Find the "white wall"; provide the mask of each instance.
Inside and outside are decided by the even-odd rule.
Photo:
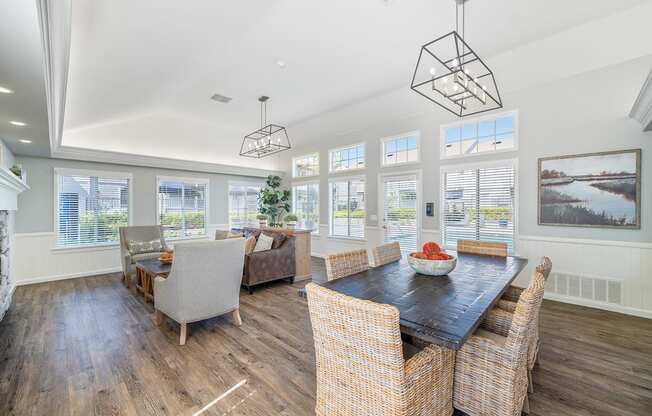
[[[621,280],[623,284],[622,304],[614,306],[588,302],[594,305],[652,317],[652,193],[647,191],[652,180],[652,133],[641,133],[641,126],[626,116],[652,64],[652,55],[503,95],[506,110],[519,110],[519,151],[491,156],[481,156],[452,161],[441,161],[439,157],[439,126],[453,119],[442,110],[430,108],[426,110],[420,101],[428,103],[407,88],[382,95],[292,127],[291,131],[314,145],[305,144],[286,156],[287,177],[291,177],[291,157],[319,151],[321,168],[320,181],[320,236],[313,238],[313,251],[319,255],[365,246],[371,248],[381,240],[377,222],[369,220],[369,216],[378,214],[377,200],[378,174],[406,169],[421,169],[423,177],[423,202],[436,202],[435,217],[423,217],[421,241],[430,239],[441,240],[439,228],[440,204],[440,168],[445,165],[476,162],[497,159],[518,158],[518,226],[517,253],[530,259],[532,264],[542,255],[550,255],[555,263],[555,270],[575,276]],[[640,230],[621,230],[538,226],[537,221],[537,160],[542,157],[636,148],[642,148],[642,226]],[[367,242],[354,242],[328,238],[328,149],[357,142],[366,142],[367,218]],[[400,168],[379,168],[380,138],[414,130],[421,131],[421,164]],[[529,280],[531,266],[516,282],[523,285]],[[583,300],[566,298],[578,304]]]

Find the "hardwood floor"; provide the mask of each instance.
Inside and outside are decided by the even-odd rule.
[[[178,325],[168,321],[159,329],[153,322],[152,307],[125,289],[118,274],[18,287],[12,308],[0,325],[0,415],[192,415],[210,405],[201,415],[313,415],[315,388],[313,347],[306,300],[297,296],[297,289],[304,285],[279,282],[257,288],[253,295],[241,291],[242,327],[233,326],[230,315],[190,325],[187,345],[178,346]],[[542,313],[542,341],[539,366],[534,371],[535,393],[531,395],[531,415],[650,415],[652,407],[652,321],[591,309],[546,301]],[[314,260],[316,280],[323,279],[324,263]],[[232,388],[231,393],[216,401]]]

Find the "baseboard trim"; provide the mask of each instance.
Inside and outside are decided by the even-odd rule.
[[[590,300],[571,297],[550,293],[545,293],[543,298],[550,300],[597,309],[629,315],[643,318],[652,319],[652,311],[607,303],[598,302]]]
[[[312,252],[311,255],[313,257],[315,257],[323,259],[327,256],[321,253]]]
[[[122,270],[120,266],[116,267],[92,271],[83,272],[68,274],[50,276],[34,278],[19,280],[17,278],[15,286],[21,286],[33,284],[43,283],[61,280],[72,279],[77,278],[94,276],[103,274],[114,273],[118,272]]]

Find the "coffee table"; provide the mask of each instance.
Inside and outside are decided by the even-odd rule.
[[[146,300],[153,300],[154,295],[153,290],[153,281],[157,276],[166,277],[168,276],[171,270],[171,264],[163,263],[157,258],[136,261],[136,285],[137,291],[141,292]]]

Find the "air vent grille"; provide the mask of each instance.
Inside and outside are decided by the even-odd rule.
[[[213,100],[222,103],[229,103],[232,99],[233,98],[229,97],[219,94],[213,94],[215,95],[211,96],[211,100]]]
[[[582,276],[574,274],[558,272],[553,272],[548,280],[546,287],[546,291],[567,297],[576,298],[604,303],[622,305],[622,281],[618,280],[606,279],[594,277]]]

